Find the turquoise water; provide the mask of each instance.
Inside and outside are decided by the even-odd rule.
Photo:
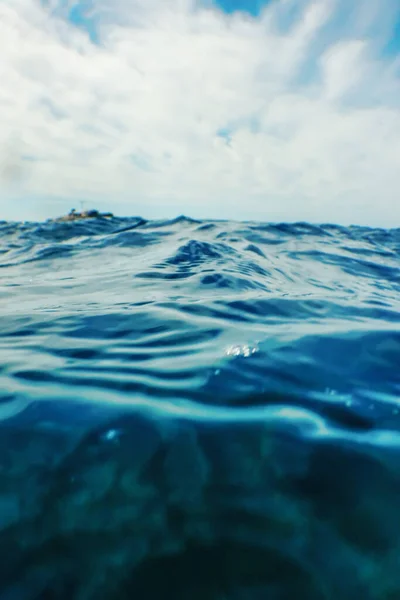
[[[173,221],[146,221],[142,219],[98,219],[68,223],[0,223],[0,600],[132,598],[170,600],[297,600],[332,599],[395,600],[400,597],[400,516],[400,229],[385,230],[327,225],[201,222],[182,217]]]

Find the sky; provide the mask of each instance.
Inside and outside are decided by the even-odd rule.
[[[59,215],[73,208],[96,208],[124,216],[140,215],[147,218],[168,218],[183,214],[195,218],[352,224],[388,227],[400,227],[400,3],[391,0],[123,0],[0,0],[0,220],[40,220]]]

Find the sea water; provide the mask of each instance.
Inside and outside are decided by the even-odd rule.
[[[95,219],[62,223],[0,223],[0,600],[127,600],[398,600],[400,596],[400,231],[307,224],[272,224],[198,221],[183,217],[170,221],[148,221],[138,218]]]

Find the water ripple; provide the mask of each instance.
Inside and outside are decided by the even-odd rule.
[[[306,223],[282,224],[203,222],[181,217],[169,221],[136,219],[97,219],[67,223],[0,223],[0,600],[74,599],[257,600],[392,600],[400,598],[398,501],[400,489],[400,231]]]
[[[151,222],[138,218],[53,224],[0,224],[2,239],[0,262],[2,268],[0,334],[1,377],[7,393],[29,405],[30,391],[55,385],[106,390],[110,402],[118,402],[118,394],[142,394],[164,398],[173,405],[175,397],[192,402],[192,416],[211,410],[211,406],[233,410],[240,405],[248,407],[257,394],[277,393],[300,398],[295,406],[306,406],[311,395],[332,388],[354,399],[364,397],[373,385],[376,398],[397,398],[399,382],[400,263],[398,230],[388,231],[301,223],[268,225],[252,223],[200,222],[181,217],[172,221]],[[16,381],[23,385],[24,392],[12,391]],[[18,303],[11,302],[14,290],[18,290]],[[312,410],[321,414],[321,404],[313,406]],[[14,350],[10,359],[10,343]]]

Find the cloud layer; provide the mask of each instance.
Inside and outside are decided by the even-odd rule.
[[[293,1],[272,2],[257,20],[241,12],[228,16],[211,4],[185,0],[99,0],[78,9],[74,2],[40,4],[36,0],[3,0],[0,6],[0,55],[7,58],[0,63],[0,218],[42,218],[79,205],[79,200],[123,214],[163,217],[184,213],[189,216],[292,221],[296,220],[400,226],[400,57],[383,53],[397,16],[391,0],[355,0],[350,11],[346,0]]]

